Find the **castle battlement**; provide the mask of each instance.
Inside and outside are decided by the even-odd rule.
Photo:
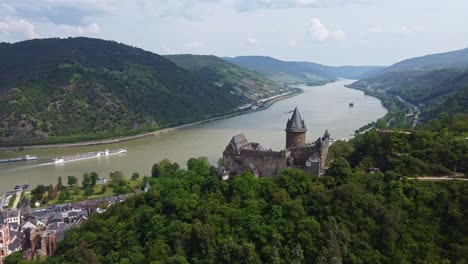
[[[261,144],[257,143],[249,142],[242,133],[233,137],[226,147],[223,153],[223,163],[222,176],[225,180],[232,176],[241,174],[246,172],[250,172],[259,177],[273,177],[283,170],[289,167],[295,167],[302,168],[308,173],[315,175],[319,175],[321,167],[324,167],[328,152],[328,143],[330,136],[326,130],[324,136],[319,138],[314,142],[306,143],[306,128],[305,123],[296,107],[291,118],[287,120],[286,130],[286,149],[279,151],[264,148]],[[312,163],[317,164],[311,167]]]

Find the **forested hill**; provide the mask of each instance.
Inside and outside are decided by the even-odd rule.
[[[332,67],[310,62],[286,61],[282,61],[274,58],[261,56],[238,56],[240,57],[228,58],[223,58],[240,66],[256,71],[263,74],[272,80],[284,82],[299,82],[322,83],[330,82],[338,78],[346,78],[355,79],[364,74],[383,68],[384,67],[370,66],[350,66]]]
[[[412,70],[419,69],[432,69],[464,67],[468,67],[468,48],[459,50],[442,53],[435,54],[431,54],[424,56],[407,59],[399,62],[376,73],[384,73],[402,71]]]
[[[69,38],[67,39],[37,39],[12,44],[4,43],[0,44],[0,143],[5,144],[74,141],[124,135],[171,125],[175,125],[209,117],[231,110],[240,103],[241,98],[228,88],[221,88],[159,55],[137,48],[110,41],[86,38]]]
[[[267,97],[279,92],[282,87],[273,81],[266,78],[258,73],[241,67],[215,56],[209,55],[196,55],[185,54],[181,55],[166,55],[165,57],[175,63],[179,66],[191,71],[202,78],[209,80],[218,86],[227,89],[236,91],[236,93],[247,97],[250,99],[256,99],[264,97]]]

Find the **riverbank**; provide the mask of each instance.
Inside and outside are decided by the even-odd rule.
[[[302,91],[285,95],[264,103],[262,106],[254,110],[241,111],[199,121],[194,122],[187,124],[161,129],[154,131],[135,135],[116,138],[89,141],[70,143],[48,144],[35,145],[15,146],[10,146],[0,147],[0,150],[8,151],[9,150],[19,150],[17,149],[26,150],[55,148],[83,147],[90,146],[111,144],[116,143],[139,139],[146,137],[159,135],[170,132],[186,128],[193,126],[212,122],[236,116],[242,115],[259,111],[265,110],[272,106],[276,102],[298,95],[302,93]]]

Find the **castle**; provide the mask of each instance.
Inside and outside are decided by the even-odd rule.
[[[306,135],[307,129],[298,109],[296,107],[291,117],[287,122],[285,131],[286,133],[286,146],[284,150],[276,151],[264,148],[261,144],[248,141],[245,136],[241,134],[234,136],[226,147],[223,153],[223,165],[220,169],[220,174],[222,178],[226,180],[235,175],[250,172],[258,177],[273,177],[286,168],[294,167],[302,169],[312,175],[320,175],[320,171],[325,165],[328,153],[328,149],[330,142],[330,135],[327,131],[313,143],[306,143]]]

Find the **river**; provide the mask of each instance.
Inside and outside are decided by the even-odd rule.
[[[293,97],[282,100],[265,110],[203,124],[194,126],[163,134],[114,144],[82,147],[41,149],[14,152],[0,151],[0,159],[23,156],[27,154],[37,155],[40,159],[36,161],[8,163],[0,163],[0,193],[13,189],[14,185],[28,183],[32,188],[39,184],[55,184],[58,177],[62,175],[63,183],[67,182],[66,176],[71,175],[77,176],[80,183],[84,172],[96,171],[101,177],[108,177],[109,172],[118,170],[122,171],[129,177],[133,171],[139,172],[141,176],[150,174],[151,168],[154,163],[163,159],[167,158],[184,166],[188,158],[203,156],[207,157],[212,164],[216,165],[218,159],[222,156],[222,152],[232,136],[243,132],[249,141],[258,142],[264,146],[277,151],[285,147],[285,134],[284,130],[287,120],[291,114],[286,112],[293,110],[297,106],[307,126],[307,141],[313,141],[324,133],[325,129],[329,130],[331,137],[335,139],[349,137],[356,129],[385,115],[386,110],[378,99],[366,95],[361,91],[350,89],[343,86],[352,82],[351,80],[341,80],[336,82],[314,87],[303,86],[304,93]],[[125,148],[129,151],[125,154],[66,163],[61,165],[49,164],[53,158],[68,155],[93,151],[101,151],[107,148],[111,149],[118,148]],[[354,107],[349,106],[350,101],[354,103]]]

